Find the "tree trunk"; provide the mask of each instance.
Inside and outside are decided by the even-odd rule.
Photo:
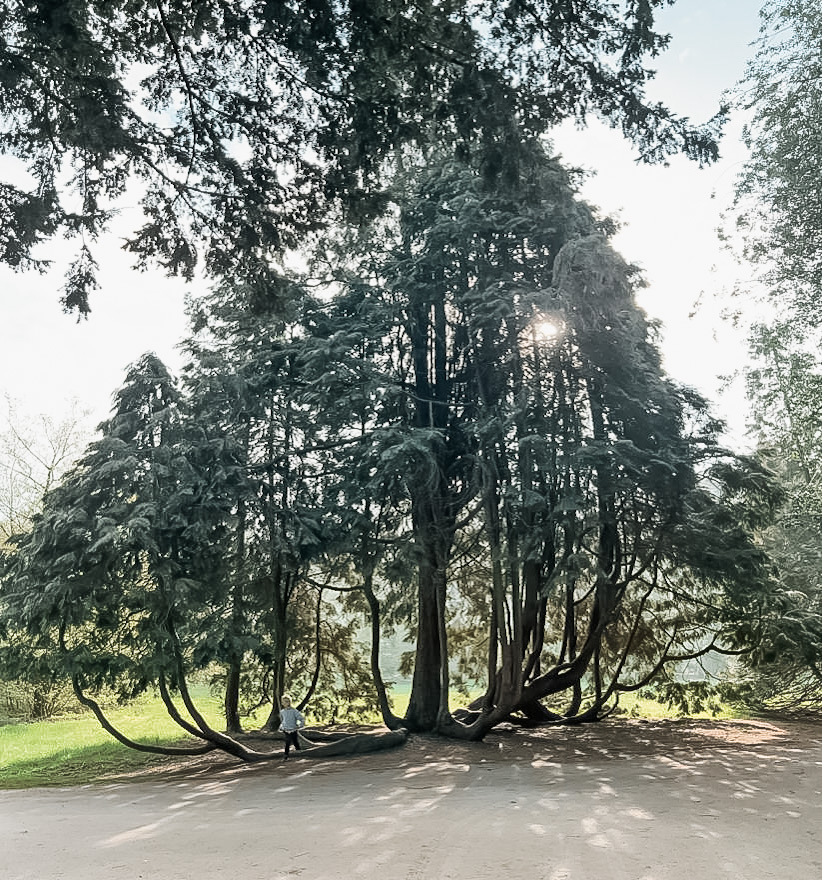
[[[287,616],[290,575],[283,572],[280,562],[278,559],[275,564],[276,569],[272,581],[272,638],[274,649],[274,654],[271,666],[272,684],[272,709],[262,729],[266,731],[278,730],[279,724],[280,698],[283,692],[285,683],[288,632],[287,631]]]
[[[371,640],[370,661],[372,676],[383,721],[389,729],[393,730],[402,726],[402,720],[393,713],[381,672],[380,663],[381,614],[379,601],[373,589],[373,566],[368,560],[363,567],[363,589],[370,609],[371,629]],[[367,555],[364,550],[363,556]]]
[[[242,728],[239,710],[241,663],[240,659],[235,657],[228,665],[224,704],[227,733],[235,734],[242,733]]]
[[[244,629],[243,609],[245,565],[246,502],[241,498],[238,503],[238,509],[234,575],[234,582],[232,592],[231,619],[231,640],[241,639]],[[224,698],[224,707],[227,732],[234,734],[242,732],[239,708],[240,694],[240,681],[243,655],[242,651],[233,646],[228,666],[226,686]]]
[[[411,695],[405,718],[405,726],[412,731],[433,731],[436,727],[441,698],[441,656],[439,609],[444,605],[445,573],[427,559],[420,564],[418,576],[418,610],[416,656]],[[438,591],[442,591],[442,603],[437,600]]]

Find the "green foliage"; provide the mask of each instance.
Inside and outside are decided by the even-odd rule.
[[[793,321],[780,320],[768,326],[755,326],[751,334],[752,367],[747,371],[752,433],[760,446],[760,454],[780,480],[783,499],[774,522],[762,531],[761,540],[773,562],[774,587],[763,611],[759,647],[749,656],[747,671],[741,682],[747,704],[755,709],[800,712],[819,712],[822,703],[822,593],[819,582],[822,569],[822,525],[820,518],[819,472],[822,461],[822,442],[818,416],[822,402],[821,367],[812,343],[819,330],[807,326],[800,328]]]
[[[739,103],[752,114],[744,136],[751,153],[737,184],[736,212],[738,229],[744,235],[745,255],[762,271],[764,282],[781,318],[798,322],[797,328],[818,325],[818,294],[822,280],[822,261],[817,244],[822,225],[822,209],[818,195],[817,177],[822,154],[818,133],[822,120],[822,58],[818,49],[822,35],[822,16],[818,4],[810,0],[770,0],[764,5],[758,51],[740,85]]]
[[[668,42],[653,30],[653,14],[666,0],[618,3],[584,0],[561,12],[552,0],[507,4],[423,1],[411,7],[399,0],[238,3],[227,0],[198,4],[168,0],[149,5],[127,0],[53,2],[6,0],[0,19],[0,152],[17,159],[33,180],[30,189],[16,181],[0,184],[0,259],[16,268],[43,267],[35,248],[59,232],[78,239],[78,256],[66,276],[64,307],[85,314],[96,281],[92,244],[106,229],[130,186],[140,186],[143,220],[126,238],[139,267],[150,261],[188,279],[200,265],[209,275],[265,292],[277,283],[272,260],[323,223],[338,204],[355,220],[379,213],[385,206],[383,171],[405,149],[427,150],[431,144],[450,144],[453,154],[478,158],[487,178],[517,179],[519,126],[536,135],[563,119],[599,114],[635,141],[643,158],[656,161],[680,151],[700,162],[716,158],[718,118],[699,128],[643,96],[650,74],[644,63]]]
[[[21,159],[35,180],[37,196],[11,185],[0,188],[0,211],[8,221],[0,256],[15,267],[31,265],[36,244],[62,229],[83,240],[65,292],[65,306],[85,313],[94,279],[93,243],[136,176],[145,220],[126,242],[140,266],[153,261],[188,279],[200,267],[219,281],[210,294],[191,303],[192,331],[181,385],[149,354],[131,369],[102,432],[4,558],[0,618],[6,630],[0,665],[32,681],[49,668],[68,674],[78,690],[112,688],[124,699],[157,687],[180,694],[204,740],[246,758],[249,753],[201,720],[187,697],[186,676],[207,671],[224,691],[227,727],[238,730],[241,712],[272,704],[265,727],[274,727],[284,688],[329,720],[380,705],[387,724],[477,738],[512,713],[540,721],[563,699],[562,717],[573,722],[601,717],[621,692],[638,689],[667,665],[720,648],[752,649],[774,607],[767,556],[754,537],[770,520],[779,496],[767,467],[722,448],[706,402],[663,375],[654,326],[634,302],[641,279],[608,242],[615,226],[577,198],[576,179],[543,149],[545,131],[561,120],[599,114],[634,140],[645,160],[680,151],[701,163],[716,157],[716,120],[700,130],[645,99],[646,61],[668,42],[653,30],[653,14],[665,1],[478,4],[423,2],[202,4],[73,1],[62,5],[7,3],[0,53],[4,82],[0,149]],[[406,665],[414,680],[404,719],[392,715],[377,655],[379,636],[396,632],[416,643]],[[462,722],[449,712],[450,687],[470,693],[479,681],[488,689]],[[284,269],[286,251],[300,247],[311,260],[303,279]],[[372,625],[372,656],[366,665],[358,642],[364,623]]]
[[[4,617],[10,630],[30,637],[27,646],[13,638],[3,647],[4,665],[22,675],[34,671],[36,666],[61,670],[96,688],[113,687],[126,698],[140,692],[161,673],[175,677],[172,644],[175,629],[195,643],[219,608],[221,501],[212,494],[212,480],[202,465],[216,451],[212,448],[193,450],[181,431],[177,394],[163,365],[150,355],[134,366],[116,400],[114,415],[102,426],[102,435],[61,483],[45,497],[43,512],[34,517],[31,530],[19,538],[5,573],[12,587],[3,593]]]
[[[335,280],[345,285],[328,306],[340,348],[325,348],[326,377],[348,377],[348,384],[329,384],[328,403],[344,398],[352,415],[337,432],[351,440],[338,467],[349,479],[340,485],[349,509],[358,510],[350,565],[362,575],[374,565],[387,607],[397,595],[389,586],[397,557],[415,568],[418,603],[410,630],[417,644],[403,665],[415,682],[404,724],[470,735],[514,711],[533,712],[540,700],[567,693],[567,717],[596,717],[616,694],[652,678],[667,663],[709,651],[715,646],[751,648],[768,582],[767,560],[753,533],[772,517],[779,494],[769,470],[754,458],[737,456],[717,444],[720,427],[698,395],[678,387],[663,375],[652,326],[634,302],[637,273],[613,252],[606,237],[611,228],[576,198],[571,177],[532,143],[516,184],[495,185],[476,167],[447,158],[405,171],[393,188],[396,207],[391,216],[324,250],[317,265],[344,265]],[[470,732],[442,721],[445,658],[451,682],[484,680],[486,713]],[[395,547],[391,555],[357,558],[364,546]],[[400,518],[373,517],[389,506]],[[541,337],[539,330],[549,319],[554,333]]]
[[[607,713],[622,692],[639,689],[670,665],[716,650],[752,650],[774,605],[768,558],[755,536],[770,520],[780,496],[768,467],[722,448],[705,400],[664,376],[653,326],[635,302],[638,273],[615,253],[607,238],[614,227],[577,198],[573,177],[521,131],[518,178],[489,177],[482,157],[454,159],[448,150],[407,161],[390,186],[390,211],[318,239],[307,281],[327,287],[326,299],[314,299],[300,279],[280,273],[270,291],[237,281],[192,304],[193,328],[182,391],[155,358],[147,356],[131,370],[102,432],[6,560],[1,613],[11,630],[23,629],[31,647],[4,657],[25,672],[49,663],[91,687],[115,686],[124,697],[166,685],[186,696],[187,673],[220,668],[229,730],[239,728],[239,706],[273,705],[265,727],[275,727],[283,689],[328,719],[363,714],[379,702],[386,724],[477,739],[511,715],[546,721],[559,703],[563,721],[590,721]],[[377,656],[379,635],[397,630],[414,642],[412,688],[404,718],[392,714]],[[481,680],[488,690],[463,717],[450,714],[451,686],[469,692]],[[203,738],[242,757],[248,753],[195,718]],[[370,665],[363,661],[358,637],[364,622],[373,628]],[[287,289],[290,308],[278,306]]]
[[[783,711],[818,712],[822,702],[822,593],[819,586],[822,561],[819,478],[822,449],[819,426],[822,386],[818,352],[820,337],[818,304],[822,281],[822,265],[818,244],[822,223],[817,177],[822,154],[818,134],[822,120],[822,57],[818,51],[822,34],[822,13],[816,3],[792,0],[765,4],[759,51],[747,70],[742,100],[753,117],[745,135],[752,151],[737,185],[737,221],[744,237],[745,253],[759,272],[767,310],[765,319],[753,324],[750,335],[751,366],[746,372],[754,435],[766,458],[783,483],[785,500],[775,524],[764,532],[763,542],[774,560],[776,590],[763,618],[760,648],[750,656],[749,674],[743,684],[749,705]]]
[[[21,680],[10,681],[0,680],[0,717],[29,722],[45,720],[79,710],[71,685],[67,682],[57,683],[46,681],[36,684]]]
[[[643,694],[684,716],[695,716],[703,713],[715,717],[727,712],[727,699],[735,697],[735,692],[731,692],[726,684],[709,680],[687,681],[680,681],[673,679],[662,679],[644,690]]]

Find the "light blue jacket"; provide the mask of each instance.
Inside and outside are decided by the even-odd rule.
[[[301,712],[293,707],[281,708],[280,713],[281,722],[279,730],[286,732],[293,732],[305,726],[305,719]]]

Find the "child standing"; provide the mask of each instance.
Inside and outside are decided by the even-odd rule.
[[[289,695],[282,695],[281,702],[280,717],[281,721],[279,729],[284,733],[285,741],[283,760],[287,760],[291,745],[297,750],[301,750],[298,734],[298,729],[305,727],[305,719],[301,712],[297,709],[292,707]]]

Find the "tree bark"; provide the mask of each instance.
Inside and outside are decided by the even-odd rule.
[[[433,731],[436,727],[441,698],[441,674],[442,652],[440,641],[439,610],[443,603],[437,601],[437,593],[445,591],[445,573],[429,560],[420,563],[418,575],[418,610],[416,656],[411,695],[404,721],[407,728],[412,731]]]
[[[228,666],[224,702],[226,725],[227,732],[233,734],[242,733],[242,727],[239,710],[241,661],[234,656]]]

